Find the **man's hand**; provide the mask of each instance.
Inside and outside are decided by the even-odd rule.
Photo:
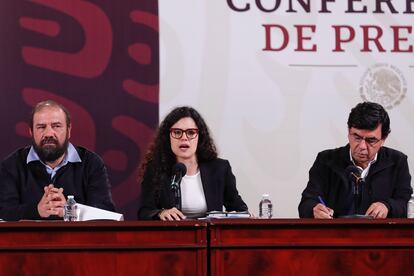
[[[332,219],[333,217],[334,212],[333,209],[329,208],[324,205],[320,203],[313,208],[313,212],[314,218],[321,219]]]
[[[380,202],[375,202],[371,204],[366,213],[366,215],[368,215],[372,216],[377,219],[383,219],[387,217],[389,211],[385,204],[384,204]]]
[[[184,214],[179,210],[174,207],[174,208],[162,210],[159,214],[160,219],[164,221],[169,220],[167,221],[181,220],[186,218]]]
[[[40,217],[45,218],[49,217],[51,215],[56,215],[63,218],[64,212],[63,206],[66,202],[65,198],[63,194],[63,188],[55,188],[52,183],[44,187],[44,194],[38,204],[37,207]]]

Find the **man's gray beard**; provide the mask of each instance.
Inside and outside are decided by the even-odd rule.
[[[66,138],[62,146],[58,143],[54,145],[56,145],[55,147],[49,146],[44,147],[37,145],[33,140],[33,146],[41,161],[46,162],[52,162],[57,160],[65,154],[67,150],[69,142],[67,138]]]

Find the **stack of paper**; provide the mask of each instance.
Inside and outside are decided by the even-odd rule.
[[[223,211],[212,211],[207,213],[207,218],[249,218],[250,216],[250,214],[246,211],[239,212],[233,211],[229,212]]]

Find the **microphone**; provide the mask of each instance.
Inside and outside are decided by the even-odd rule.
[[[363,182],[363,178],[361,176],[361,171],[357,167],[353,165],[349,165],[346,169],[346,173],[348,176],[348,180],[355,184],[354,194],[359,194],[359,187],[362,183]]]
[[[360,191],[362,191],[362,186],[364,181],[362,177],[361,176],[361,170],[355,166],[353,165],[349,165],[345,170],[348,177],[348,179],[352,184],[354,200],[355,215],[356,213],[357,215],[360,207],[360,199],[361,201]]]
[[[180,185],[182,178],[186,173],[187,170],[185,165],[182,163],[178,163],[173,166],[172,173],[172,178],[170,186],[170,188],[174,196],[174,205],[177,209],[181,210],[181,194]]]

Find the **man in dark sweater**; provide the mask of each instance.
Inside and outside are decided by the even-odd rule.
[[[106,169],[102,160],[98,155],[84,148],[73,146],[69,141],[71,133],[71,116],[65,107],[53,101],[48,100],[37,104],[32,111],[29,131],[33,141],[31,146],[19,149],[2,161],[0,171],[0,219],[7,220],[36,219],[58,219],[63,217],[63,208],[67,195],[74,195],[76,201],[83,204],[115,212],[110,190],[110,185]]]
[[[349,144],[343,147],[324,151],[319,153],[309,173],[309,180],[307,186],[303,192],[301,201],[299,205],[299,217],[304,218],[329,218],[346,216],[365,215],[375,218],[400,217],[407,217],[407,203],[412,193],[411,180],[406,155],[398,151],[382,146],[390,132],[390,121],[387,113],[381,105],[375,103],[365,102],[359,104],[352,109],[348,119],[348,138]]]

